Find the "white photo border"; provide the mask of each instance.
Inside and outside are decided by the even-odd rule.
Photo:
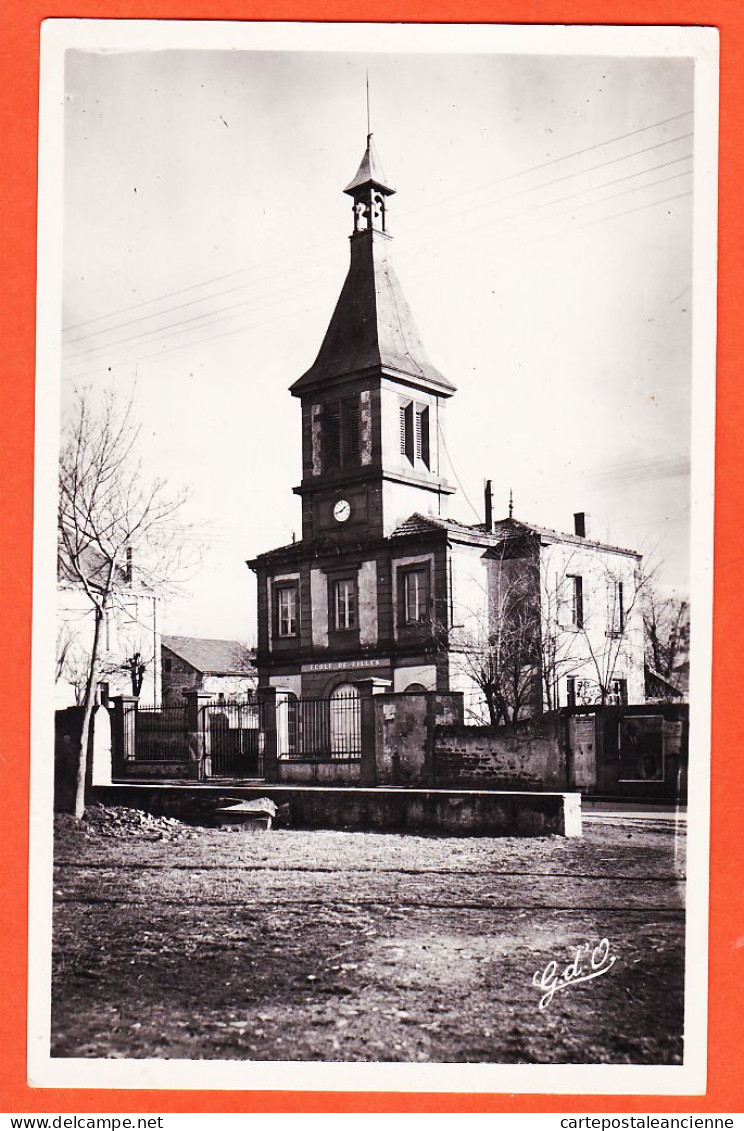
[[[703,1094],[706,1086],[710,705],[711,699],[717,227],[718,33],[713,27],[299,23],[197,21],[54,19],[43,22],[41,40],[34,565],[31,774],[28,1077],[31,1086],[60,1088],[290,1090],[656,1095]],[[686,920],[684,1062],[681,1066],[613,1065],[533,1065],[342,1063],[290,1062],[250,1062],[54,1058],[50,1057],[52,842],[53,783],[48,752],[54,747],[53,717],[57,459],[59,438],[62,292],[62,213],[65,53],[68,49],[122,51],[167,48],[196,49],[480,54],[621,55],[694,58],[696,141],[693,228],[692,506],[691,567],[692,648],[689,792],[689,861]]]

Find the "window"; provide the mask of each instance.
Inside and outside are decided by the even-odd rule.
[[[345,407],[346,427],[345,431],[346,435],[346,450],[349,457],[356,457],[359,455],[360,445],[360,414],[359,405],[356,400],[345,403]]]
[[[399,410],[400,448],[401,454],[407,458],[412,465],[414,461],[414,427],[413,404],[412,402],[405,406],[401,406]]]
[[[351,631],[357,628],[356,585],[353,578],[343,578],[333,581],[333,623],[336,631]]]
[[[428,469],[430,465],[429,442],[429,411],[428,407],[422,407],[418,406],[416,410],[415,426],[415,439],[416,459],[422,461]]]
[[[610,618],[610,633],[613,635],[620,635],[624,632],[626,623],[624,603],[624,590],[622,582],[615,582],[613,591],[610,596],[611,601]]]
[[[165,658],[163,661],[163,671],[166,673],[171,673],[172,669],[172,658]]]
[[[611,681],[608,698],[608,703],[615,705],[628,705],[627,680],[624,678],[616,678]]]
[[[360,449],[360,410],[358,396],[341,401],[333,401],[325,405],[323,421],[323,452],[324,470],[334,470],[350,463],[358,461]]]
[[[583,577],[576,575],[567,575],[566,580],[569,586],[568,601],[569,626],[583,629],[584,619],[583,588]]]
[[[277,635],[280,639],[297,636],[298,588],[296,584],[276,586],[276,623]]]
[[[424,567],[414,569],[407,569],[402,572],[403,592],[403,623],[408,625],[421,623],[427,618],[429,601],[428,570]]]
[[[400,568],[398,575],[398,616],[400,627],[421,625],[429,619],[429,566],[419,565],[414,567]]]
[[[413,465],[417,462],[423,463],[426,467],[430,467],[429,414],[429,407],[410,402],[399,407],[399,426],[400,452]]]
[[[324,416],[324,464],[326,470],[338,468],[341,464],[341,428],[340,407],[338,403],[326,405]]]

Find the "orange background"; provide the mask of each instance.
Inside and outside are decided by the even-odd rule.
[[[735,301],[744,276],[744,210],[740,202],[744,144],[744,5],[741,0],[650,0],[641,3],[606,0],[379,0],[373,7],[358,0],[258,0],[243,4],[227,0],[80,0],[73,6],[60,0],[3,0],[0,44],[1,138],[0,211],[4,228],[0,315],[4,323],[2,370],[0,585],[3,603],[3,628],[0,658],[2,808],[0,830],[3,858],[0,870],[0,934],[4,990],[0,1021],[0,1109],[5,1112],[427,1112],[741,1112],[744,1093],[744,764],[741,751],[742,602],[736,576],[744,556],[744,471],[737,448],[744,419],[744,396],[740,387],[744,349],[744,318]],[[308,20],[715,25],[721,32],[719,311],[713,702],[708,1091],[704,1097],[627,1097],[92,1090],[28,1089],[26,1082],[28,779],[31,604],[37,131],[40,21],[48,17],[258,20]]]

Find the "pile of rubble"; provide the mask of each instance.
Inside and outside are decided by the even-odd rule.
[[[78,827],[88,837],[137,838],[156,841],[180,839],[193,834],[192,828],[178,819],[161,816],[156,816],[140,810],[121,806],[105,806],[96,804],[88,807]],[[57,815],[56,822],[60,832],[76,825],[73,818],[67,815]]]

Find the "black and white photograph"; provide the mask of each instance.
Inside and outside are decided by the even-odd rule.
[[[705,1090],[707,861],[715,370],[717,39],[715,29],[50,20],[42,32],[32,760],[30,1082],[49,1086],[297,1088],[695,1094]]]

